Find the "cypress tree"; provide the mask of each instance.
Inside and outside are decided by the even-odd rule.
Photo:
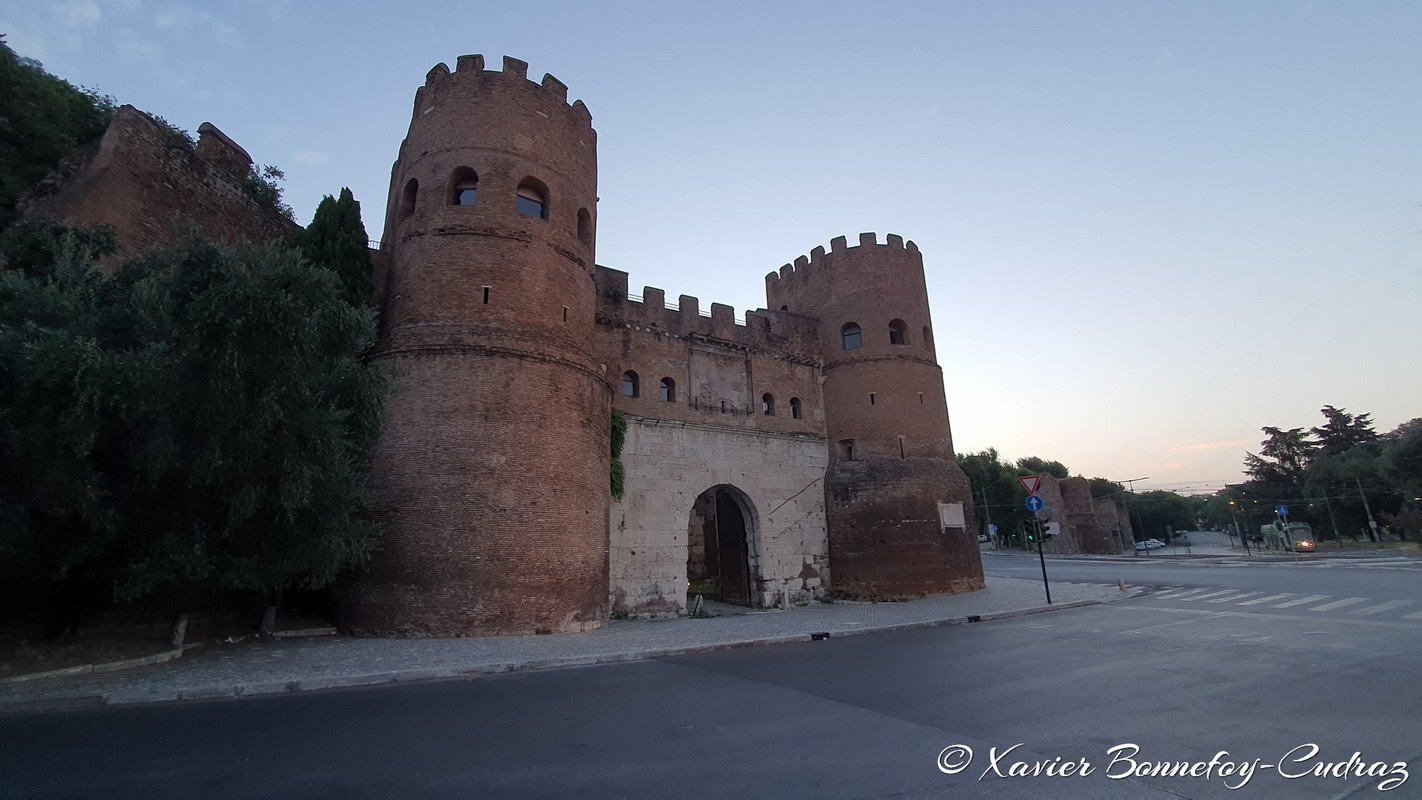
[[[302,253],[312,265],[334,271],[340,278],[344,288],[343,298],[352,305],[370,306],[372,295],[372,268],[366,231],[361,220],[360,205],[349,188],[342,188],[338,200],[327,194],[319,204],[311,222],[300,237],[299,246]]]

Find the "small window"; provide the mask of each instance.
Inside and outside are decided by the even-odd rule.
[[[854,460],[854,439],[847,439],[838,441],[839,460]]]
[[[773,416],[775,412],[774,396],[768,393],[763,395],[762,400],[762,414],[769,416]]]
[[[477,175],[470,167],[460,167],[451,175],[449,205],[475,206],[477,197]]]
[[[526,181],[518,187],[516,198],[516,210],[518,214],[528,217],[542,219],[547,219],[548,213],[547,195],[544,189],[531,181]]]
[[[660,400],[664,402],[675,402],[676,398],[675,382],[670,378],[662,378],[659,385]]]
[[[889,336],[890,344],[895,345],[907,345],[907,326],[901,319],[894,319],[889,324]]]
[[[869,405],[876,405],[876,393],[870,392],[868,395]]]
[[[415,179],[410,179],[407,183],[403,191],[399,205],[398,218],[400,222],[412,215],[415,209],[418,192],[418,181]]]
[[[790,401],[790,405],[791,415],[793,419],[802,419],[802,408],[800,399],[792,397]]]
[[[578,229],[577,234],[580,241],[588,245],[592,245],[592,224],[590,214],[586,208],[581,208],[578,213]]]
[[[634,398],[639,396],[639,382],[638,375],[633,371],[628,371],[624,373],[622,380],[622,395]]]
[[[851,350],[860,349],[862,345],[862,333],[860,327],[856,324],[852,322],[845,324],[842,329],[843,346],[846,351]]]

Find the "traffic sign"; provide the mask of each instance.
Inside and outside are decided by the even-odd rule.
[[[1017,479],[1030,495],[1036,495],[1040,484],[1040,475],[1034,475],[1032,476],[1022,476]]]
[[[1289,506],[1282,504],[1276,506],[1276,513],[1281,517],[1289,517]]]
[[[1035,494],[1031,494],[1025,503],[1029,511],[1038,512],[1042,510],[1045,504],[1041,498]]]

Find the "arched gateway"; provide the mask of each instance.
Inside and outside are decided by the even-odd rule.
[[[752,604],[757,578],[756,561],[756,516],[754,506],[744,492],[727,483],[706,490],[697,497],[689,517],[687,567],[688,593],[725,602],[746,605]]]

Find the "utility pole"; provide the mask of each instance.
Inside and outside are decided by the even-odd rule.
[[[1128,523],[1132,529],[1132,550],[1133,556],[1140,552],[1135,547],[1134,530],[1134,526],[1131,522],[1131,514],[1125,494],[1122,497],[1123,507],[1127,515]],[[1128,479],[1119,482],[1128,484],[1128,493],[1134,494],[1133,483],[1150,479],[1147,477],[1140,477],[1142,478]],[[1150,551],[1146,548],[1145,553],[1149,555]]]
[[[1323,497],[1330,520],[1331,527],[1333,528],[1334,534],[1340,548],[1341,549],[1343,543],[1341,536],[1341,532],[1338,527],[1331,505],[1327,490],[1323,490]]]
[[[1378,530],[1378,526],[1372,514],[1365,494],[1361,486],[1360,479],[1354,478],[1366,510],[1370,531],[1370,537],[1371,541],[1375,542],[1379,541]]]

